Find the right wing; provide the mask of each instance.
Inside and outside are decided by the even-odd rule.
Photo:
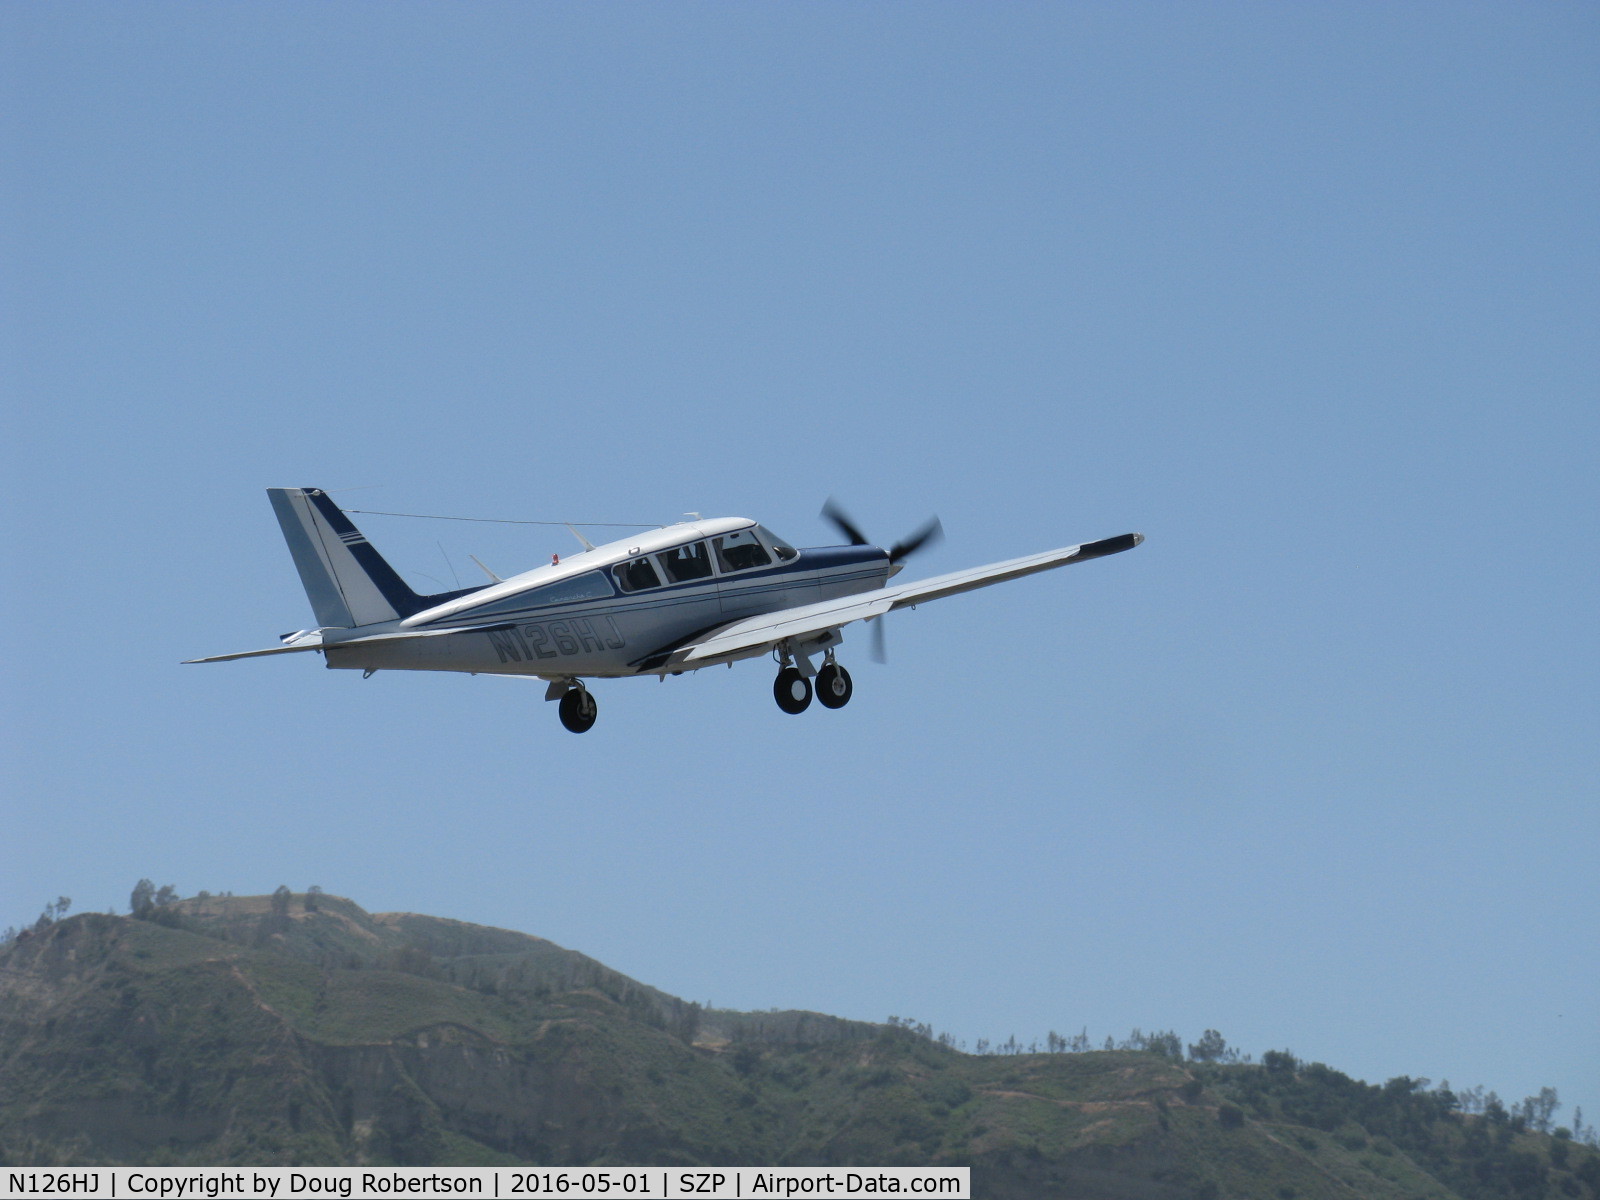
[[[745,619],[714,630],[702,639],[674,649],[664,665],[709,665],[710,660],[747,656],[787,640],[816,635],[857,620],[879,617],[888,612],[1031,574],[1132,549],[1144,540],[1141,533],[1129,533],[1087,544],[1054,550],[849,596]]]

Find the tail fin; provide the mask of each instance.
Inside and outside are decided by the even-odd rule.
[[[320,489],[274,488],[267,491],[320,627],[350,628],[404,618],[458,593],[429,596],[418,595],[398,575],[339,508]]]

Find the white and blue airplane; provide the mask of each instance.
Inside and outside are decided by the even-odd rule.
[[[850,541],[848,545],[797,549],[749,518],[693,519],[595,547],[579,534],[584,550],[505,580],[491,574],[487,585],[428,595],[415,593],[322,489],[267,490],[319,627],[284,635],[276,647],[190,660],[204,663],[315,650],[334,669],[446,671],[535,677],[547,681],[546,700],[558,700],[562,725],[578,734],[593,727],[598,707],[584,679],[671,675],[771,653],[780,665],[773,692],[782,711],[798,715],[816,697],[828,708],[841,708],[853,695],[850,675],[834,658],[845,624],[872,621],[881,658],[881,618],[897,609],[1134,548],[1144,535],[1130,533],[907,583],[893,583],[906,558],[941,533],[936,519],[887,551],[872,544],[832,501],[822,511]]]

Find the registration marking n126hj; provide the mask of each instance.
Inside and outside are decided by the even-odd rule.
[[[587,618],[575,618],[558,621],[527,623],[511,629],[490,631],[488,635],[501,663],[533,661],[583,653],[600,653],[606,650],[620,650],[627,644],[614,619],[609,617],[597,618],[605,624],[607,632],[603,634],[595,629],[594,621]]]

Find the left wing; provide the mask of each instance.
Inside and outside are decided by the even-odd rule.
[[[908,583],[745,619],[715,630],[701,640],[676,648],[668,658],[666,666],[705,664],[710,660],[753,653],[785,640],[818,634],[854,621],[882,616],[891,611],[1031,574],[1132,549],[1144,540],[1142,533],[1130,533],[1086,544],[1050,551]]]

